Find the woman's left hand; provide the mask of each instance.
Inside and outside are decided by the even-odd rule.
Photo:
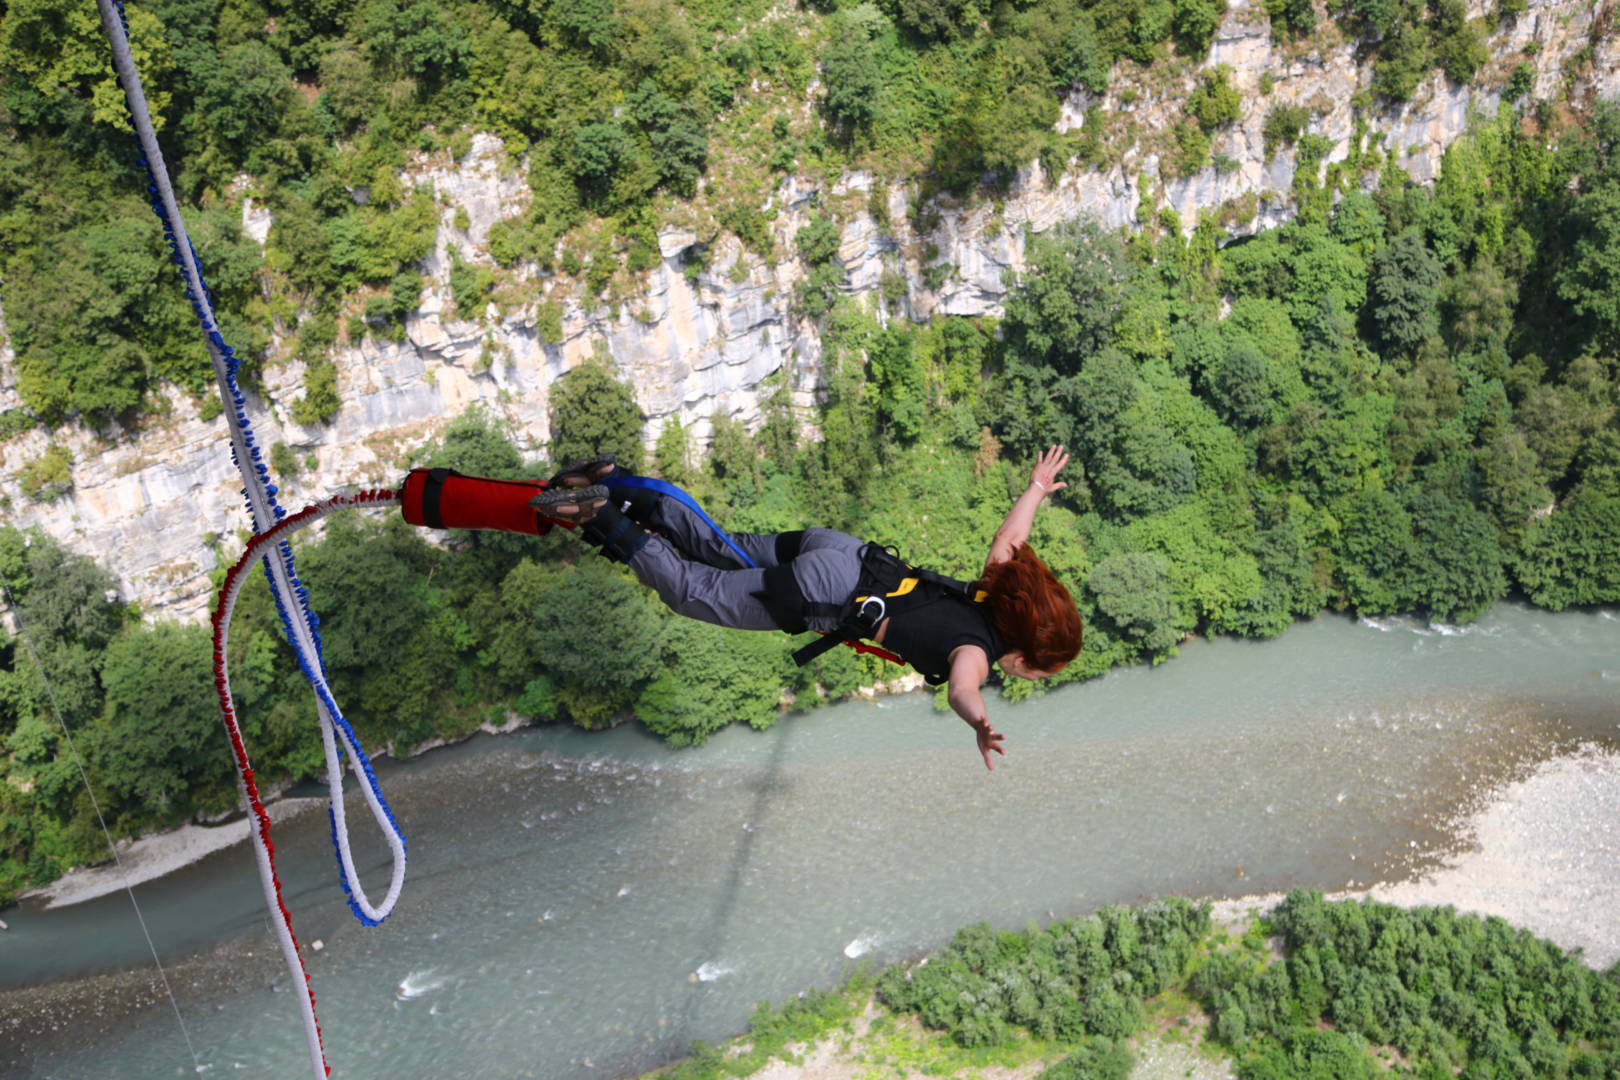
[[[1031,484],[1041,489],[1044,493],[1049,494],[1067,487],[1067,482],[1056,480],[1057,473],[1069,462],[1069,456],[1061,445],[1053,445],[1043,453],[1032,470]]]

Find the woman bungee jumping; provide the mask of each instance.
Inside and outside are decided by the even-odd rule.
[[[576,522],[583,537],[609,557],[623,562],[676,613],[726,627],[755,630],[818,631],[826,636],[794,653],[800,664],[845,640],[870,639],[918,670],[932,686],[948,682],[949,705],[973,730],[986,767],[993,770],[992,753],[1003,754],[1002,735],[991,726],[980,690],[994,662],[1008,675],[1035,680],[1059,673],[1081,650],[1082,623],[1072,596],[1026,542],[1037,510],[1047,495],[1068,486],[1055,478],[1069,458],[1060,445],[1040,455],[1027,485],[992,538],[980,580],[968,584],[905,564],[892,550],[825,527],[773,534],[724,534],[677,488],[623,472],[610,454],[568,465],[528,504],[547,517]]]

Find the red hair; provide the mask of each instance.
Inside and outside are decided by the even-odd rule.
[[[1018,544],[1009,560],[987,567],[978,585],[986,592],[994,625],[1008,646],[1021,652],[1027,664],[1037,671],[1056,672],[1066,666],[1081,651],[1083,630],[1080,614],[1070,593],[1027,543]]]

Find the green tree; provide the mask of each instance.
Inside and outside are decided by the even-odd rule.
[[[1506,593],[1507,581],[1497,528],[1482,512],[1468,503],[1440,491],[1426,491],[1414,496],[1408,505],[1414,530],[1414,564],[1410,571],[1417,603],[1439,620],[1461,622],[1474,620]]]
[[[203,70],[196,105],[208,115],[209,123],[237,161],[245,161],[254,147],[267,140],[276,129],[285,108],[285,99],[294,92],[292,73],[270,45],[258,39],[250,39],[231,48]]]
[[[1462,0],[1431,0],[1433,11],[1432,23],[1435,59],[1450,80],[1461,85],[1469,82],[1490,57],[1485,32],[1479,25],[1469,20],[1466,5]]]
[[[762,460],[759,446],[742,422],[726,414],[718,412],[711,416],[712,430],[708,458],[710,468],[716,478],[726,482],[729,490],[740,493],[749,501],[763,489]]]
[[[603,727],[628,714],[644,686],[662,667],[663,622],[642,586],[603,559],[592,557],[574,566],[522,561],[507,576],[500,587],[501,620],[493,633],[491,650],[504,677],[518,685],[531,685],[542,675],[553,683],[555,704],[582,727]],[[613,663],[603,663],[604,649],[611,649]]]
[[[1340,575],[1349,603],[1355,610],[1367,614],[1391,613],[1409,609],[1415,605],[1417,584],[1410,580],[1412,522],[1402,500],[1387,490],[1367,490],[1354,497],[1344,513],[1337,548]]]
[[[340,134],[349,134],[362,128],[381,111],[384,103],[382,89],[377,83],[370,64],[355,45],[340,43],[328,49],[319,60],[319,81],[322,88],[321,105],[335,121]]]
[[[557,465],[614,451],[620,465],[630,472],[640,472],[642,455],[642,416],[630,387],[616,379],[603,359],[591,359],[566,372],[554,386],[550,405],[551,457]]]
[[[1271,23],[1273,36],[1279,39],[1287,37],[1305,37],[1314,32],[1316,25],[1314,5],[1307,0],[1266,0],[1265,7]]]
[[[1479,469],[1482,482],[1481,503],[1504,532],[1516,535],[1522,533],[1529,523],[1533,514],[1549,505],[1552,497],[1544,481],[1544,471],[1538,456],[1530,448],[1523,434],[1515,429],[1503,429],[1486,439],[1474,452],[1474,459]]]
[[[1031,238],[1026,255],[1026,271],[1020,275],[1009,275],[1003,330],[1009,355],[1029,364],[1050,367],[1062,373],[1075,373],[1089,356],[1106,343],[1121,312],[1124,299],[1124,283],[1129,275],[1125,254],[1117,239],[1090,223],[1068,223]]]
[[[695,192],[696,184],[706,165],[708,146],[707,134],[701,122],[672,98],[664,94],[651,79],[643,79],[631,99],[631,108],[636,121],[646,133],[651,144],[660,179],[678,193],[689,196]]]
[[[876,113],[877,101],[882,84],[882,73],[872,44],[863,31],[857,30],[837,35],[823,54],[822,61],[826,92],[823,106],[830,121],[850,134],[866,127]]]
[[[894,6],[896,21],[902,27],[926,40],[950,40],[970,31],[969,14],[971,7],[969,0],[895,0]]]
[[[1173,34],[1179,49],[1185,55],[1200,59],[1207,55],[1214,35],[1226,10],[1225,0],[1176,0],[1172,26]]]
[[[607,48],[619,34],[621,27],[609,0],[560,0],[552,6],[552,16],[560,27],[576,41],[589,49],[601,51]]]
[[[1441,306],[1448,342],[1457,352],[1475,352],[1505,357],[1508,337],[1512,329],[1518,288],[1489,255],[1480,255],[1467,269],[1447,279],[1442,287]]]
[[[1264,358],[1254,346],[1245,341],[1234,345],[1217,366],[1210,381],[1210,397],[1225,418],[1236,426],[1252,426],[1268,418],[1272,408],[1272,395],[1269,385],[1268,367]]]
[[[370,0],[363,11],[364,41],[374,63],[384,66],[398,65],[409,73],[433,83],[454,83],[463,73],[472,57],[472,49],[463,24],[430,0]],[[558,7],[564,7],[571,0],[562,0]]]
[[[1556,381],[1534,386],[1521,402],[1517,415],[1527,442],[1555,484],[1564,477],[1583,446],[1598,435],[1618,414],[1607,364],[1593,356],[1583,356],[1570,363]]]
[[[635,701],[634,713],[647,727],[676,746],[699,744],[719,728],[740,720],[759,730],[771,726],[777,719],[782,687],[788,678],[785,636],[726,629],[690,619],[669,619],[661,646],[662,661]]]
[[[1437,303],[1443,272],[1438,259],[1429,251],[1418,228],[1414,226],[1404,230],[1373,258],[1369,284],[1371,317],[1379,338],[1388,349],[1409,352],[1439,330]]]
[[[90,102],[90,120],[119,130],[126,122],[124,99],[110,65],[106,61],[105,42],[96,11],[59,0],[20,0],[9,5],[0,23],[0,60],[11,82],[19,83],[34,93],[14,99],[24,115],[42,112],[58,123],[67,118],[64,107],[70,99]],[[174,60],[168,35],[157,17],[144,6],[126,11],[132,52],[144,80],[150,84],[149,103],[157,125],[162,124],[171,102]]]
[[[1123,635],[1151,655],[1161,653],[1173,646],[1179,638],[1173,622],[1174,612],[1170,596],[1170,568],[1162,556],[1149,553],[1127,552],[1105,558],[1096,564],[1085,586],[1098,608]]]
[[[1556,611],[1574,605],[1613,603],[1620,601],[1620,497],[1578,493],[1552,514],[1535,522],[1525,534],[1513,567],[1515,576],[1533,603]]]
[[[1573,240],[1568,258],[1559,270],[1556,279],[1558,295],[1588,321],[1599,341],[1607,348],[1620,347],[1620,179],[1610,178],[1584,190],[1572,200],[1569,212],[1568,234]]]
[[[430,549],[399,520],[386,525],[350,515],[333,517],[320,543],[309,547],[299,555],[299,573],[310,589],[313,606],[322,613],[321,629],[325,660],[330,667],[360,673],[392,666],[418,626],[425,622],[429,614],[423,593],[412,586],[425,576]]]
[[[1416,21],[1399,21],[1388,29],[1378,48],[1371,85],[1374,92],[1396,102],[1403,102],[1410,99],[1417,86],[1433,67],[1435,60],[1428,29]]]
[[[838,256],[840,232],[835,219],[816,211],[795,235],[795,246],[807,269],[806,277],[798,284],[796,294],[799,308],[811,318],[821,318],[831,310],[839,289],[845,282],[845,274]]]
[[[605,194],[622,169],[628,164],[634,153],[633,145],[622,127],[616,123],[587,123],[578,129],[573,140],[573,174],[583,188],[597,195]]]
[[[691,482],[691,451],[688,433],[678,416],[669,417],[661,429],[654,448],[653,467],[655,475],[679,486],[685,486]]]
[[[1242,99],[1230,82],[1232,71],[1231,65],[1221,64],[1203,75],[1187,102],[1189,111],[1196,120],[1200,129],[1207,134],[1226,124],[1236,121],[1241,115]]]
[[[110,797],[103,809],[127,830],[149,819],[172,822],[200,808],[218,811],[234,802],[229,753],[219,722],[216,697],[212,687],[209,634],[202,627],[160,624],[151,628],[133,628],[108,644],[102,675],[106,692],[105,713],[87,741],[86,755],[99,784]]]
[[[878,414],[894,438],[904,445],[913,442],[923,434],[927,423],[927,402],[925,398],[922,370],[916,356],[915,336],[897,328],[890,328],[876,335],[869,350],[870,384],[875,392]]]
[[[1106,92],[1109,73],[1109,59],[1098,40],[1095,23],[1090,13],[1082,11],[1077,14],[1054,67],[1054,74],[1066,85],[1080,85],[1096,96]]]

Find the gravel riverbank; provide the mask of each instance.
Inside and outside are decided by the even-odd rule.
[[[1575,753],[1545,761],[1524,777],[1488,793],[1454,825],[1460,846],[1441,868],[1412,880],[1378,883],[1368,888],[1331,894],[1334,899],[1366,897],[1407,907],[1448,905],[1465,912],[1498,916],[1570,950],[1580,949],[1589,965],[1602,971],[1620,961],[1620,843],[1620,754],[1587,745]],[[1233,920],[1252,910],[1265,910],[1281,899],[1280,894],[1219,901],[1216,917]]]
[[[42,900],[46,909],[80,903],[156,879],[197,861],[216,851],[247,840],[249,836],[249,818],[245,817],[217,826],[185,825],[170,831],[119,844],[117,861],[94,866],[74,869],[50,884],[25,894],[22,899]],[[323,798],[285,798],[268,804],[266,808],[273,825],[325,804]]]

